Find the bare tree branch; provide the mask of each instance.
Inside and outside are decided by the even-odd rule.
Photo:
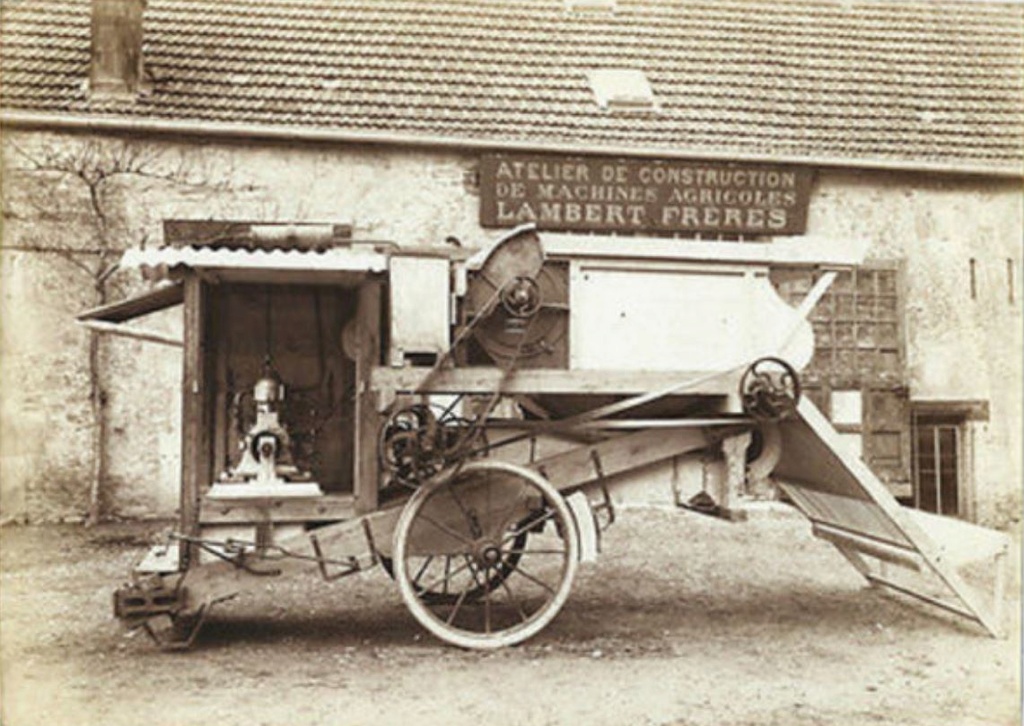
[[[4,145],[12,150],[20,163],[13,170],[41,176],[43,180],[54,179],[53,183],[36,189],[42,196],[27,200],[37,213],[36,220],[63,221],[76,218],[80,225],[87,220],[94,230],[92,242],[86,250],[73,232],[48,235],[23,246],[27,249],[51,253],[66,261],[90,280],[95,305],[105,303],[111,290],[116,288],[117,256],[134,241],[144,246],[148,239],[144,231],[140,236],[127,228],[119,194],[130,189],[137,192],[140,186],[127,187],[129,181],[165,184],[186,188],[209,190],[226,188],[226,184],[210,184],[191,176],[183,158],[177,164],[166,161],[163,149],[131,142],[105,142],[95,139],[65,143],[43,144],[30,150],[7,139]],[[93,419],[93,469],[90,483],[87,523],[97,523],[104,513],[108,472],[108,376],[103,369],[103,345],[95,331],[89,339],[89,398]],[[70,180],[82,188],[81,208],[69,209],[58,179]],[[5,200],[4,217],[15,218],[18,211]]]

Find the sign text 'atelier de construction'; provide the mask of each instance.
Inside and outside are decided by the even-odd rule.
[[[739,235],[788,235],[804,233],[812,175],[808,169],[775,165],[741,165],[701,162],[583,157],[524,155],[484,155],[480,169],[481,201],[481,225],[491,228],[534,222],[542,229],[629,233],[701,233]]]

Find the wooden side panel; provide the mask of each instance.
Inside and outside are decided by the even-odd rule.
[[[690,427],[677,429],[656,429],[621,435],[593,445],[579,447],[532,462],[526,465],[542,474],[559,490],[569,490],[596,481],[634,470],[652,463],[705,448],[713,441],[704,430]]]
[[[450,294],[450,264],[447,259],[407,256],[392,256],[390,263],[390,307],[391,313],[390,350],[390,365],[401,366],[407,356],[424,355],[439,355],[448,349],[451,320],[449,312]]]

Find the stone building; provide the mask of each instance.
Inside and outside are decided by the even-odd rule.
[[[98,496],[108,515],[171,515],[177,503],[181,356],[174,347],[109,337],[90,354],[90,333],[74,323],[76,313],[144,285],[137,273],[113,268],[122,249],[165,245],[165,219],[329,223],[364,238],[405,244],[477,245],[521,221],[611,239],[624,235],[751,245],[780,236],[869,244],[867,263],[839,279],[813,315],[818,350],[805,379],[809,393],[900,498],[918,507],[999,524],[1019,510],[1022,470],[1021,178],[1024,173],[1024,8],[1016,3],[855,0],[508,0],[223,0],[10,0],[2,6],[3,247],[0,280],[2,323],[0,466],[3,516],[35,520],[82,516]],[[577,160],[614,160],[627,177],[606,180],[565,178]],[[783,294],[798,296],[812,280],[780,268],[774,280]],[[666,335],[687,336],[684,311],[666,311]],[[169,310],[148,324],[172,338],[181,321]],[[90,398],[90,358],[99,394]]]

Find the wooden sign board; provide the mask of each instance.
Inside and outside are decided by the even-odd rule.
[[[756,235],[790,235],[804,233],[813,171],[807,168],[772,165],[745,165],[696,161],[626,159],[603,157],[565,157],[523,154],[482,156],[480,168],[480,222],[483,227],[507,227],[534,221],[540,229],[574,231],[625,233]]]

